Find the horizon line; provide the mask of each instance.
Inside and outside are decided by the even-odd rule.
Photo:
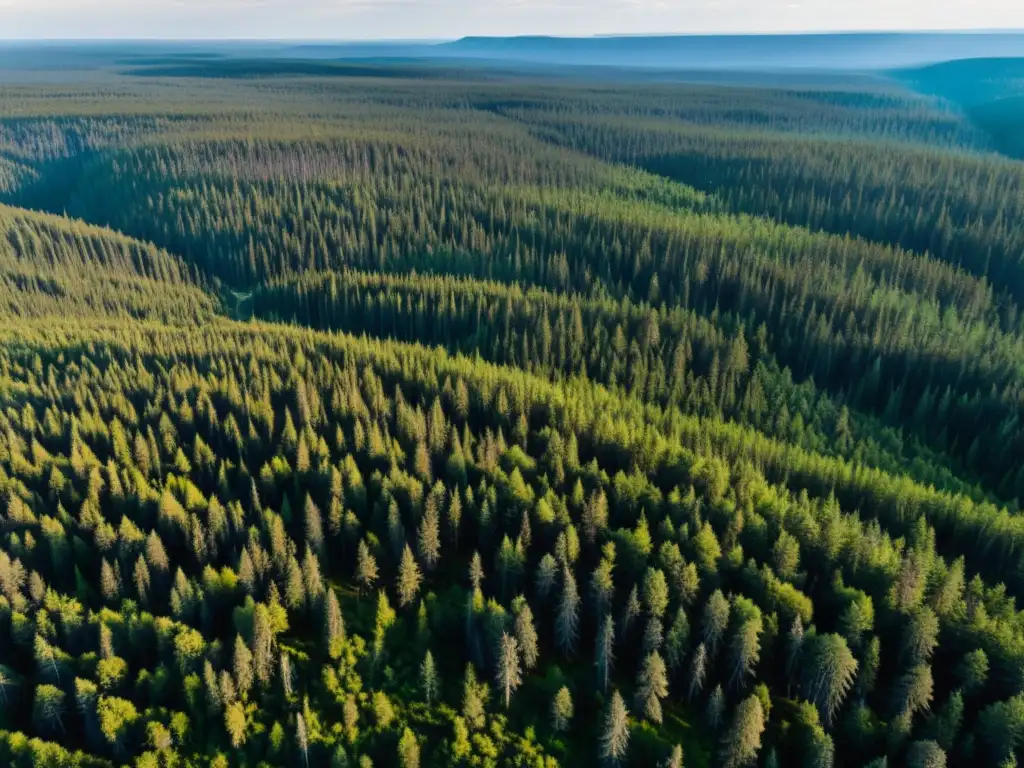
[[[237,43],[337,45],[342,44],[405,44],[440,45],[469,40],[606,40],[610,39],[748,37],[882,36],[949,35],[1024,35],[1024,28],[979,28],[863,29],[768,31],[758,32],[744,31],[692,32],[598,33],[582,35],[536,33],[512,35],[471,34],[448,38],[379,37],[334,38],[294,37],[161,37],[151,36],[73,37],[5,37],[0,33],[0,43],[94,44],[99,43]]]

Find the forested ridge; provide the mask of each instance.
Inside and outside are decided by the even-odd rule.
[[[1024,748],[1024,522],[1024,330],[1023,166],[957,107],[886,81],[765,87],[617,81],[404,66],[210,61],[52,85],[0,85],[0,762],[16,766],[555,766],[577,762],[615,766],[1015,766]]]

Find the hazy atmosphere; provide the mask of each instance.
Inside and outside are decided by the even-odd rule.
[[[155,0],[144,2],[128,0],[0,0],[0,37],[10,39],[27,38],[285,38],[312,39],[454,38],[466,35],[506,35],[529,34],[576,35],[653,33],[819,31],[897,29],[1004,29],[1024,27],[1024,5],[1014,0],[552,0],[209,0]]]

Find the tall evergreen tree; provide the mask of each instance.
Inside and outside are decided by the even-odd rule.
[[[345,626],[340,606],[334,588],[327,591],[324,616],[324,633],[330,659],[336,660],[340,657],[345,639]]]
[[[376,561],[364,540],[360,540],[358,546],[356,564],[356,581],[359,583],[361,591],[368,591],[372,589],[378,577],[378,570]]]
[[[636,695],[636,709],[645,719],[660,725],[662,721],[662,711],[661,702],[668,694],[668,679],[664,661],[656,651],[646,657],[637,680]]]
[[[428,649],[422,662],[420,675],[422,688],[425,701],[428,705],[432,704],[438,694],[440,684],[435,664],[434,658],[430,650]]]
[[[418,593],[422,577],[417,563],[410,548],[407,544],[403,551],[397,574],[396,590],[400,607],[405,607],[413,603]]]
[[[558,608],[556,623],[556,638],[558,646],[564,655],[569,656],[574,654],[578,640],[580,600],[574,576],[568,566],[563,566],[562,577],[562,592]]]
[[[570,691],[564,686],[559,689],[552,702],[552,726],[555,731],[562,732],[568,730],[574,713],[574,706]]]
[[[506,711],[509,707],[512,693],[518,688],[522,681],[522,670],[518,643],[514,636],[504,633],[501,638],[497,664],[496,681],[503,694]]]
[[[761,746],[761,741],[765,726],[765,716],[760,700],[755,696],[750,696],[738,705],[734,714],[732,725],[723,738],[720,757],[723,768],[736,768],[753,763],[756,759]]]
[[[620,765],[625,758],[628,750],[630,732],[628,711],[622,698],[618,691],[614,691],[606,714],[601,741],[600,757],[605,764],[615,766]]]

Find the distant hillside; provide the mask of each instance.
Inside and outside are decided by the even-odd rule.
[[[90,72],[117,70],[135,74],[143,67],[147,75],[221,77],[368,75],[367,70],[346,70],[342,63],[356,63],[385,70],[388,77],[396,66],[408,70],[422,61],[458,70],[471,61],[482,68],[500,68],[534,76],[542,69],[557,67],[587,68],[578,75],[609,77],[616,71],[631,76],[685,73],[686,79],[712,72],[716,78],[754,73],[761,77],[781,73],[846,73],[912,69],[956,60],[1024,57],[1024,32],[978,33],[858,33],[782,35],[688,35],[568,38],[535,36],[513,37],[468,37],[453,41],[349,41],[301,43],[253,41],[215,42],[110,42],[83,44],[37,42],[0,44],[0,80],[10,80],[18,73],[40,78],[58,79],[69,71]]]
[[[909,34],[880,33],[868,34],[693,36],[578,38],[530,37],[496,38],[472,37],[437,46],[433,50],[446,56],[568,65],[591,65],[685,69],[749,69],[753,68],[878,69],[917,66],[956,59],[997,56],[1024,56],[1024,35],[1017,33]]]
[[[976,58],[959,61],[950,61],[930,66],[897,72],[896,77],[915,90],[944,99],[960,107],[973,123],[988,135],[992,146],[1005,154],[1024,159],[1024,58]]]

